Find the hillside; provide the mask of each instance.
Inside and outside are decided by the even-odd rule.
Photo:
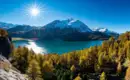
[[[55,54],[35,54],[34,51],[30,50],[32,51],[29,50],[25,47],[20,47],[16,49],[15,50],[12,54],[12,61],[11,61],[14,66],[23,73],[25,73],[30,76],[28,77],[32,80],[44,80],[82,80],[91,80],[89,79],[96,80],[128,80],[130,79],[129,74],[130,76],[130,32],[123,33],[125,34],[120,35],[118,39],[116,39],[113,37],[112,37],[108,40],[103,42],[101,46],[96,46],[81,50],[62,54],[61,55]]]

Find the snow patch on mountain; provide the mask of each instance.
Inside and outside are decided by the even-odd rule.
[[[93,31],[103,32],[107,32],[109,30],[106,28],[94,28]]]

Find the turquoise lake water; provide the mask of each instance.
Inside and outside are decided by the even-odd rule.
[[[37,53],[56,53],[60,54],[72,51],[84,49],[84,48],[88,48],[92,46],[101,45],[102,43],[103,42],[99,40],[93,41],[80,41],[74,42],[60,41],[56,40],[58,41],[29,41],[22,40],[18,41],[13,41],[13,42],[15,46],[16,47],[21,46],[25,46]]]

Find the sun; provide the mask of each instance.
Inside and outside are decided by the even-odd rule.
[[[41,15],[41,13],[42,15],[44,11],[44,7],[41,6],[43,5],[38,4],[34,3],[36,4],[30,4],[32,5],[28,6],[28,15],[32,17],[36,17]]]
[[[30,12],[32,16],[38,16],[40,14],[40,10],[38,8],[34,7],[30,9]]]
[[[24,14],[28,17],[28,21],[29,20],[35,19],[35,20],[43,18],[46,12],[46,9],[45,4],[42,4],[34,2],[35,3],[25,5],[25,7],[23,11],[24,12],[26,12]]]

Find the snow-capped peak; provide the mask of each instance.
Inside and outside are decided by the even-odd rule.
[[[74,28],[82,32],[91,32],[93,31],[89,28],[88,27],[88,26],[79,20],[77,20],[70,18],[72,19],[62,20],[56,20],[46,25],[45,26],[45,27],[50,28],[57,28],[57,27],[62,29],[65,28]]]

